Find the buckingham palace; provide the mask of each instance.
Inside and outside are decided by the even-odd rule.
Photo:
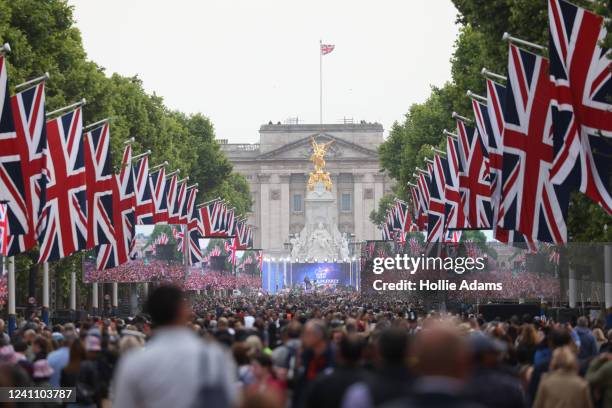
[[[326,170],[330,173],[332,184],[332,193],[335,198],[337,229],[356,240],[380,239],[380,232],[369,218],[370,212],[377,207],[379,200],[392,189],[392,180],[380,168],[377,150],[383,139],[383,128],[381,124],[360,122],[343,124],[272,124],[262,125],[259,130],[260,142],[251,144],[232,144],[224,140],[219,140],[222,149],[232,163],[235,171],[245,176],[250,186],[253,203],[248,222],[254,226],[255,247],[263,249],[271,254],[286,254],[288,240],[303,229],[305,221],[304,211],[308,177],[313,168],[310,158],[312,151],[311,140],[315,138],[322,143],[332,142],[326,156],[327,165]]]

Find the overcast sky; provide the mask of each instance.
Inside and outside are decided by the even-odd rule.
[[[202,112],[213,120],[218,138],[226,138],[233,142],[257,142],[259,125],[270,121],[284,121],[290,117],[298,117],[301,123],[319,123],[319,40],[336,45],[336,50],[323,58],[324,106],[324,123],[336,123],[344,117],[382,123],[386,131],[395,120],[401,120],[410,105],[426,99],[431,85],[441,85],[450,78],[450,58],[457,31],[455,9],[449,0],[314,0],[304,1],[282,0],[176,0],[172,1],[152,0],[68,0],[75,8],[75,15],[89,58],[107,68],[107,74],[115,72],[128,76],[139,75],[146,90],[162,96],[169,107],[190,113]]]

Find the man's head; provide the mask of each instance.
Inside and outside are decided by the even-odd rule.
[[[465,379],[469,373],[470,365],[470,355],[468,345],[466,339],[460,335],[455,328],[445,325],[435,325],[425,330],[421,331],[416,337],[412,355],[417,361],[416,369],[419,374],[426,376],[446,377],[459,380]]]
[[[365,343],[363,337],[362,337],[356,333],[350,333],[343,336],[339,341],[338,354],[339,359],[342,365],[346,367],[356,367],[361,359]]]
[[[153,291],[149,297],[146,304],[146,311],[151,317],[152,321],[155,326],[161,326],[184,325],[189,321],[190,312],[189,307],[183,296],[182,290],[175,286],[169,285],[163,285]]]
[[[408,336],[406,331],[398,328],[390,328],[382,331],[377,344],[378,352],[381,357],[383,364],[387,366],[398,366],[407,364],[408,341]]]
[[[577,321],[577,325],[578,327],[587,328],[588,326],[588,321],[587,317],[583,316],[580,316]]]
[[[307,349],[313,350],[319,348],[324,345],[326,345],[327,339],[327,329],[324,322],[318,319],[314,319],[307,322],[304,328],[302,339],[303,346]]]

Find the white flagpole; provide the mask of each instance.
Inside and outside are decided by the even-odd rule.
[[[320,125],[322,130],[323,119],[322,114],[323,95],[322,97],[322,94],[323,90],[322,81],[322,40],[320,40],[319,52],[320,58]]]

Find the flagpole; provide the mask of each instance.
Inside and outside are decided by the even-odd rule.
[[[322,128],[323,120],[322,115],[322,108],[323,100],[322,91],[323,93],[322,78],[322,40],[320,40],[319,52],[320,60],[320,126],[322,131]]]

